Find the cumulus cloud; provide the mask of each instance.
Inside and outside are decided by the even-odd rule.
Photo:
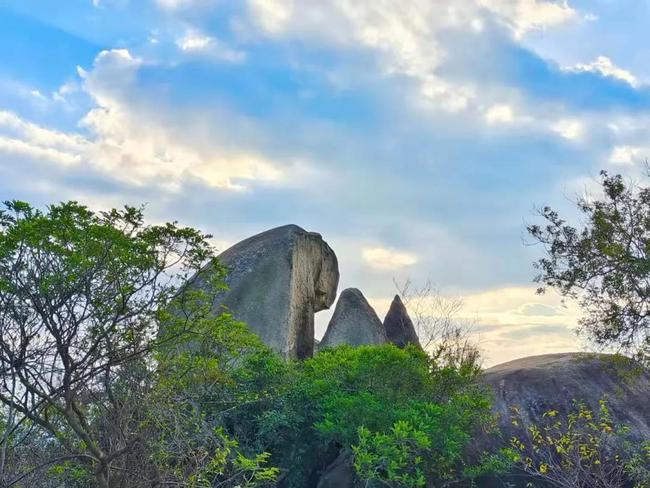
[[[237,63],[242,62],[246,59],[246,52],[231,48],[212,36],[207,35],[191,28],[186,34],[176,40],[176,44],[179,49],[187,54],[204,55],[219,60]]]
[[[83,82],[83,88],[95,101],[96,107],[89,111],[80,122],[86,133],[66,133],[49,129],[22,119],[14,113],[0,111],[0,151],[32,157],[62,165],[83,165],[116,180],[135,185],[153,185],[173,191],[178,190],[184,182],[198,181],[208,186],[230,190],[242,190],[255,181],[276,181],[282,178],[282,171],[262,155],[249,150],[232,151],[209,145],[202,147],[182,141],[188,137],[181,127],[169,123],[162,117],[157,119],[154,113],[133,103],[131,90],[138,91],[135,82],[142,60],[133,56],[125,48],[101,52],[97,57],[91,70],[78,69]]]
[[[518,37],[520,37],[530,30],[543,29],[563,24],[569,21],[576,19],[579,15],[577,11],[569,5],[568,0],[556,1],[532,0],[477,0],[478,4],[488,9],[496,14],[510,26]]]
[[[466,9],[449,0],[434,2],[415,0],[408,2],[360,2],[352,3],[341,0],[325,2],[310,1],[297,5],[290,0],[249,0],[252,19],[269,35],[305,38],[353,48],[357,46],[380,53],[382,70],[388,75],[404,75],[417,80],[422,98],[438,107],[450,111],[464,110],[475,93],[475,87],[446,82],[436,71],[446,53],[437,36],[444,29],[465,25],[471,26],[476,17],[477,8]]]
[[[535,287],[529,286],[497,288],[463,296],[464,303],[463,314],[469,319],[473,319],[477,324],[475,328],[476,339],[486,354],[486,365],[491,365],[528,355],[579,350],[582,346],[581,340],[574,333],[581,311],[575,302],[563,302],[560,296],[553,294],[537,295]]]
[[[614,64],[610,58],[605,56],[598,56],[597,59],[589,63],[580,63],[573,66],[563,68],[567,71],[578,72],[586,72],[597,73],[603,76],[617,79],[625,82],[634,87],[639,87],[639,82],[636,76],[629,71]]]
[[[566,139],[571,140],[575,140],[580,139],[583,137],[585,130],[584,124],[580,120],[574,119],[563,119],[551,124],[551,129]]]
[[[252,0],[223,9],[203,8],[221,4],[218,0],[158,0],[160,24],[147,20],[142,34],[114,44],[129,47],[103,51],[69,83],[28,87],[23,96],[36,106],[46,99],[84,97],[83,117],[63,123],[10,105],[0,118],[0,151],[18,168],[27,160],[40,162],[29,168],[58,168],[37,174],[28,184],[13,166],[2,174],[10,194],[48,187],[47,198],[75,195],[94,206],[149,201],[162,218],[179,218],[233,242],[271,226],[294,222],[323,234],[339,255],[344,286],[358,286],[376,303],[389,303],[390,278],[431,276],[441,285],[476,290],[466,297],[468,319],[478,318],[482,342],[494,362],[529,354],[576,349],[571,329],[577,314],[525,287],[503,287],[503,283],[527,283],[530,279],[531,249],[521,250],[522,222],[534,204],[560,201],[566,185],[605,161],[626,170],[647,145],[649,123],[638,116],[644,88],[613,64],[599,61],[563,70],[536,52],[533,33],[587,18],[565,0],[387,0],[352,2],[345,0]],[[629,124],[614,116],[631,112]],[[101,2],[107,13],[115,2]]]
[[[421,98],[435,107],[452,112],[467,109],[477,96],[477,86],[471,83],[450,82],[437,71],[444,59],[452,53],[443,39],[451,29],[461,29],[470,32],[482,32],[485,20],[503,21],[518,37],[530,30],[555,26],[576,18],[577,12],[565,2],[538,0],[442,0],[434,2],[427,0],[364,2],[350,2],[343,0],[316,1],[310,0],[298,4],[292,0],[249,0],[248,4],[252,19],[267,35],[309,39],[351,47],[361,46],[379,53],[384,73],[404,75],[417,80]]]
[[[512,108],[508,105],[502,104],[491,106],[486,112],[485,115],[485,119],[489,124],[508,123],[512,123],[515,119]]]
[[[638,161],[641,153],[641,147],[629,146],[624,145],[622,146],[615,146],[612,150],[609,160],[612,163],[618,165],[632,165]]]
[[[367,247],[362,249],[362,257],[365,263],[370,267],[379,270],[395,270],[414,265],[418,262],[418,257],[412,254],[382,247]]]

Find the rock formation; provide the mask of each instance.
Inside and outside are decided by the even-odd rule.
[[[252,331],[258,334],[265,343],[288,358],[305,358],[313,355],[314,341],[314,313],[330,307],[335,300],[339,277],[338,264],[335,254],[319,234],[307,231],[295,225],[288,225],[267,231],[249,238],[231,247],[218,256],[219,262],[227,268],[226,282],[228,289],[218,294],[213,304],[214,313],[222,313],[226,309],[237,319],[248,324]]]
[[[629,426],[633,435],[646,439],[650,439],[650,372],[643,370],[631,360],[604,354],[574,353],[563,353],[528,357],[512,361],[487,369],[484,374],[484,381],[495,389],[495,408],[501,419],[501,426],[505,440],[515,435],[514,426],[510,423],[511,407],[518,407],[524,426],[541,423],[544,412],[553,409],[564,415],[572,408],[574,399],[582,401],[593,410],[598,410],[600,399],[607,394],[609,407],[614,421]]]
[[[353,464],[353,454],[349,451],[343,450],[338,456],[325,470],[320,477],[316,488],[354,488],[357,484],[357,479]]]
[[[391,304],[383,324],[388,340],[399,347],[405,347],[408,343],[420,346],[419,340],[412,321],[409,316],[407,311],[399,295],[395,295],[394,299]]]
[[[330,321],[326,332],[320,344],[319,349],[346,344],[354,346],[362,345],[379,344],[387,342],[386,335],[382,324],[376,313],[359,290],[354,288],[348,288],[341,293],[333,315]]]

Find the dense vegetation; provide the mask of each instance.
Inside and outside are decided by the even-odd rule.
[[[205,234],[173,224],[145,226],[141,210],[129,208],[96,214],[75,203],[53,205],[45,213],[19,202],[10,202],[0,216],[0,353],[3,436],[0,463],[0,486],[94,486],[103,487],[178,486],[260,486],[275,483],[288,487],[307,486],[341,452],[350,454],[359,477],[396,486],[421,486],[426,482],[440,486],[480,475],[483,461],[494,461],[468,452],[471,436],[492,426],[489,399],[475,382],[478,369],[472,362],[452,365],[432,358],[417,347],[402,349],[392,346],[329,349],[304,362],[285,362],[227,314],[215,318],[210,312],[211,295],[224,286]],[[186,284],[209,263],[213,285],[199,291]]]
[[[141,208],[95,213],[72,201],[40,211],[22,202],[7,202],[0,219],[0,488],[17,487],[69,488],[202,487],[314,487],[319,475],[337,458],[343,459],[365,486],[412,487],[470,486],[481,475],[505,472],[515,465],[539,477],[547,476],[549,461],[535,459],[528,464],[525,444],[500,443],[507,448],[486,452],[478,440],[497,434],[489,396],[477,380],[480,371],[475,350],[451,341],[448,352],[443,341],[431,355],[414,345],[401,349],[391,345],[329,348],[304,361],[285,361],[227,313],[216,317],[211,312],[212,296],[224,288],[223,275],[206,234],[171,223],[155,226],[145,224]],[[212,285],[199,289],[188,285],[196,274]],[[633,452],[629,464],[645,459]]]

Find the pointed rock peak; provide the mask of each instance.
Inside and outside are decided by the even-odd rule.
[[[341,293],[333,315],[326,332],[320,344],[319,349],[346,344],[355,346],[373,344],[381,344],[387,342],[384,328],[379,318],[360,290],[353,288],[348,288]]]
[[[395,295],[383,324],[388,340],[399,347],[405,347],[408,343],[420,346],[419,340],[413,323],[409,316],[406,308],[399,295]]]

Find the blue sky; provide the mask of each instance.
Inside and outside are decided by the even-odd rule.
[[[44,204],[74,198],[94,208],[146,203],[152,221],[176,219],[212,233],[219,248],[273,226],[292,223],[320,232],[336,251],[341,263],[341,287],[359,287],[382,315],[394,290],[393,280],[433,281],[445,295],[464,297],[466,318],[472,318],[488,364],[529,354],[579,349],[571,330],[579,314],[574,306],[562,307],[556,295],[535,296],[531,263],[542,250],[525,245],[524,223],[535,219],[534,207],[549,203],[572,215],[572,199],[593,187],[600,168],[635,176],[650,151],[650,51],[643,49],[650,16],[650,2],[635,0],[548,1],[544,0],[238,0],[74,0],[70,1],[0,0],[0,196]],[[324,332],[328,312],[317,317],[318,333]]]

